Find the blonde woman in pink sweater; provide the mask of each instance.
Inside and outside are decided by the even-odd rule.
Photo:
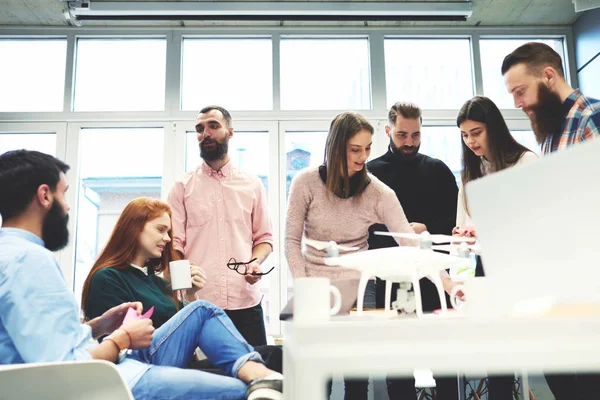
[[[372,224],[381,223],[386,225],[390,231],[414,233],[395,194],[391,189],[366,170],[366,162],[370,154],[374,129],[364,117],[356,113],[346,112],[339,115],[332,121],[326,142],[324,165],[314,168],[307,168],[298,173],[291,184],[286,222],[285,239],[285,254],[293,277],[328,277],[332,279],[359,279],[359,273],[353,270],[325,265],[326,252],[306,246],[304,254],[301,248],[302,237],[323,241],[334,241],[338,244],[351,247],[358,247],[360,252],[367,250],[368,229]],[[450,291],[454,284],[446,273],[443,277],[445,290]],[[413,246],[418,244],[413,240],[399,239],[399,244]]]
[[[324,164],[319,167],[303,169],[294,179],[290,188],[285,235],[285,253],[293,278],[304,277],[327,277],[331,279],[360,279],[358,271],[325,265],[326,252],[306,246],[303,254],[301,244],[303,236],[310,239],[322,241],[334,241],[341,245],[367,250],[368,228],[375,223],[384,223],[390,231],[414,233],[394,191],[366,171],[366,162],[370,154],[374,128],[362,115],[345,111],[332,121],[326,141]],[[354,381],[350,387],[346,380],[346,399],[366,399],[367,389],[366,381]],[[442,276],[445,291],[450,292],[455,284],[444,270]],[[416,241],[399,239],[399,245],[416,245]],[[374,291],[374,281],[370,281],[365,292]],[[369,296],[365,295],[365,307],[369,307],[367,300]]]

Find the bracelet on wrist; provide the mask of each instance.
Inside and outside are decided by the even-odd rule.
[[[129,340],[129,345],[125,347],[130,348],[131,348],[133,341],[131,336],[129,332],[125,329],[121,327],[121,328],[117,329],[120,330],[126,333]]]

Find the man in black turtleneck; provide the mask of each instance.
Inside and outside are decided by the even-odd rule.
[[[453,174],[444,162],[418,152],[420,147],[422,118],[420,107],[411,103],[396,103],[390,109],[385,133],[390,139],[389,149],[387,153],[367,164],[368,170],[392,189],[396,194],[415,232],[420,233],[426,230],[433,234],[451,234],[456,220],[458,188]],[[388,391],[390,399],[415,399],[414,379],[410,379],[388,379]],[[420,281],[423,311],[432,311],[440,307],[439,298],[434,284],[425,278]],[[438,399],[444,400],[457,398],[457,378],[436,378]],[[392,237],[373,235],[374,231],[387,230],[384,225],[377,224],[370,227],[369,249],[398,246]],[[377,307],[383,307],[385,284],[378,280],[377,291]],[[397,285],[392,289],[392,301],[395,301]]]

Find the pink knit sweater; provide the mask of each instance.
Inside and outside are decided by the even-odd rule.
[[[327,266],[323,263],[327,253],[308,246],[302,249],[301,237],[323,241],[334,241],[343,246],[359,247],[361,251],[367,250],[368,228],[375,223],[384,223],[391,232],[414,232],[406,218],[405,214],[394,192],[370,173],[371,182],[361,195],[343,199],[332,195],[327,198],[326,187],[319,175],[318,168],[308,168],[299,172],[292,183],[290,189],[285,234],[285,251],[288,264],[294,278],[311,276],[341,279],[359,278],[360,274],[356,271],[340,267]],[[402,245],[415,245],[415,241],[401,239],[397,241]]]

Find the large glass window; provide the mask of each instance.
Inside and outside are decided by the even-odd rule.
[[[75,76],[74,111],[162,111],[165,107],[166,47],[166,39],[78,39],[77,44],[77,50]]]
[[[492,99],[499,108],[509,109],[514,108],[514,102],[512,97],[507,91],[501,71],[501,67],[504,59],[507,55],[521,45],[532,41],[545,43],[553,48],[564,59],[563,39],[516,39],[494,38],[482,38],[480,41],[481,62],[484,94]],[[565,67],[563,61],[563,69]]]
[[[541,145],[537,141],[534,134],[532,130],[515,130],[510,132],[516,140],[520,143],[539,156],[541,156]]]
[[[417,104],[424,109],[458,109],[467,100],[473,96],[474,92],[470,43],[470,39],[414,39],[386,38],[384,43],[387,97],[388,107],[398,101],[409,101]]]
[[[322,164],[324,159],[325,144],[328,131],[285,131],[285,170],[286,184],[285,188],[286,192],[286,203],[288,198],[290,186],[293,179],[300,170],[310,167],[315,167]]]
[[[369,47],[367,38],[303,38],[283,37],[280,43],[281,105],[282,110],[344,110],[351,109],[356,110],[371,109],[371,104],[369,62]]]
[[[137,196],[165,197],[160,188],[167,188],[180,175],[197,167],[202,162],[190,114],[209,104],[219,104],[233,111],[236,129],[228,150],[234,165],[260,178],[267,191],[275,239],[274,251],[263,267],[276,266],[275,271],[260,281],[268,332],[279,333],[278,312],[291,292],[292,281],[287,272],[283,244],[286,208],[291,182],[301,169],[321,165],[330,118],[341,111],[355,110],[371,118],[382,118],[373,139],[371,160],[386,151],[388,138],[382,133],[388,106],[397,101],[412,101],[424,110],[425,122],[420,152],[445,161],[459,182],[462,159],[461,136],[453,121],[460,106],[475,94],[474,66],[481,62],[483,92],[503,110],[514,108],[513,100],[506,91],[500,69],[504,56],[521,44],[534,40],[549,44],[564,58],[568,44],[560,34],[568,31],[552,29],[552,36],[514,36],[520,32],[529,35],[534,31],[508,31],[505,37],[486,35],[487,29],[478,30],[481,60],[474,64],[470,35],[467,29],[456,34],[428,36],[370,29],[357,31],[302,31],[253,30],[247,35],[206,35],[200,32],[191,35],[169,29],[149,35],[146,30],[117,36],[109,34],[70,34],[58,33],[53,36],[0,36],[0,56],[8,61],[0,65],[0,153],[19,148],[37,150],[61,157],[72,165],[68,177],[72,187],[67,197],[72,209],[72,239],[68,247],[57,254],[66,277],[80,299],[81,286],[125,204]],[[540,150],[525,114],[517,112],[507,122],[515,139],[539,154]],[[371,92],[371,70],[385,72],[385,109],[373,109],[373,95],[384,95]],[[27,123],[17,112],[43,112]],[[72,85],[72,104],[66,107],[64,89]],[[91,121],[89,112],[97,112],[93,127],[77,121]],[[181,58],[167,61],[167,51],[172,55],[181,53]],[[169,121],[169,134],[165,135],[164,121]],[[376,60],[369,59],[374,45]],[[165,77],[181,77],[178,83]],[[165,98],[170,94],[179,95],[178,99]]]
[[[448,126],[424,126],[422,129],[422,135],[420,152],[429,156],[442,160],[450,169],[455,176],[458,182],[460,182],[460,173],[462,166],[462,160],[461,136],[459,128]]]
[[[215,104],[220,105],[230,110],[271,110],[273,106],[273,86],[272,43],[270,38],[241,38],[237,39],[221,38],[184,38],[182,48],[182,62],[181,109],[186,110],[199,110],[206,105]]]
[[[0,112],[30,112],[63,111],[67,43],[66,39],[0,39],[0,53],[2,61],[0,65]]]
[[[138,197],[160,198],[163,166],[163,138],[164,130],[160,128],[125,128],[81,129],[80,138],[79,194],[76,227],[76,257],[74,289],[76,298],[80,301],[82,286],[99,253],[107,241],[121,212],[128,202]]]

